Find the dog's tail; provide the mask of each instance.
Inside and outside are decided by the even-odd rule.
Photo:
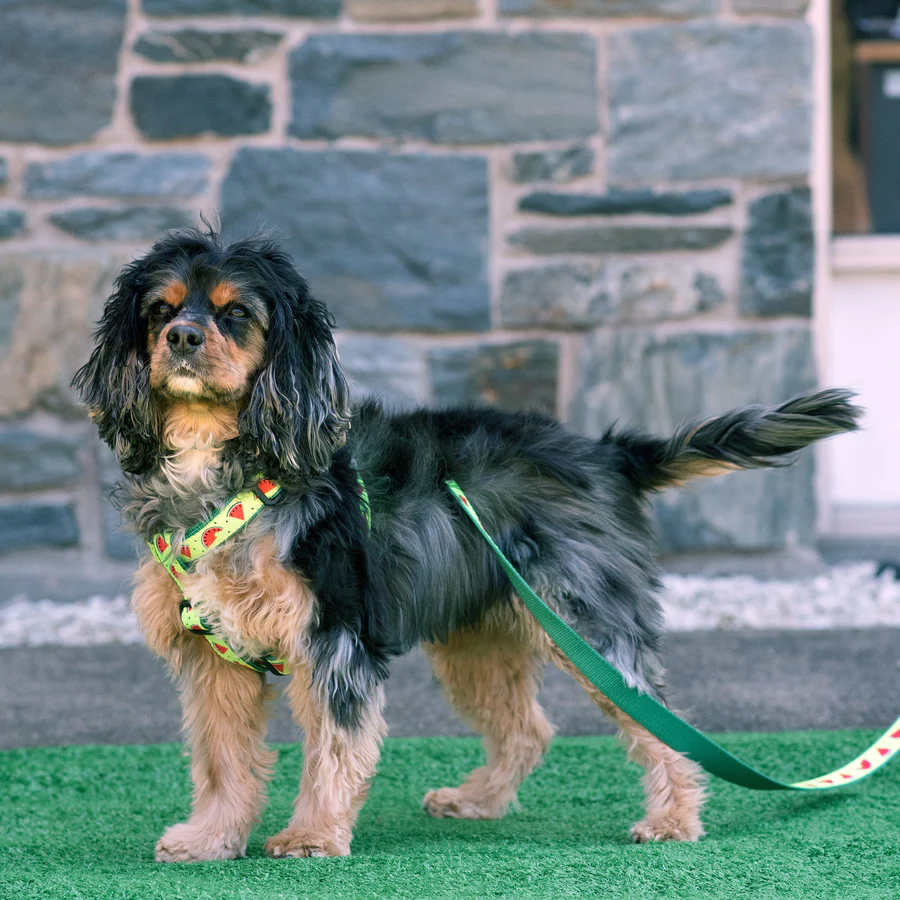
[[[839,388],[800,395],[777,407],[750,406],[739,408],[709,420],[683,424],[668,441],[631,432],[609,433],[606,438],[619,447],[622,470],[641,490],[653,491],[680,484],[694,477],[719,475],[733,470],[774,467],[791,463],[783,457],[824,438],[857,429],[862,409],[852,404],[853,392]]]

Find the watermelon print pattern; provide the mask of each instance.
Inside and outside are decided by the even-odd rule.
[[[172,547],[173,533],[167,532],[155,535],[149,545],[155,559],[164,566],[179,588],[184,598],[181,604],[181,621],[185,629],[205,638],[216,653],[225,660],[261,673],[270,672],[280,675],[289,675],[292,671],[285,660],[267,656],[260,659],[250,659],[235,653],[221,635],[216,635],[193,609],[180,578],[197,559],[222,544],[255,517],[265,506],[262,500],[251,491],[244,491],[234,497],[211,519],[188,532],[175,555]],[[271,499],[282,491],[279,485],[267,479],[259,478],[256,488]]]

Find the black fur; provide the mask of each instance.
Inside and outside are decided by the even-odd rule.
[[[352,728],[387,669],[388,659],[424,640],[443,640],[455,629],[477,625],[491,606],[510,602],[511,591],[499,564],[443,484],[448,477],[459,481],[487,527],[533,586],[634,684],[659,696],[656,651],[662,621],[656,593],[659,586],[647,494],[695,474],[705,461],[749,468],[782,464],[780,458],[826,436],[855,429],[858,413],[843,390],[804,395],[773,409],[749,407],[679,430],[670,440],[611,430],[598,440],[575,435],[547,416],[474,409],[389,414],[373,401],[358,408],[348,433],[347,384],[336,357],[328,314],[282,252],[268,240],[250,240],[224,247],[213,233],[171,235],[122,274],[99,327],[97,349],[76,379],[105,440],[116,449],[128,477],[122,493],[124,514],[146,536],[161,528],[186,529],[263,471],[284,485],[282,501],[256,521],[276,535],[283,561],[301,570],[317,596],[318,607],[309,641],[316,685],[327,697],[337,722]],[[146,324],[140,317],[140,297],[160,269],[195,266],[199,261],[238,278],[266,302],[270,317],[265,359],[239,418],[240,436],[227,447],[214,486],[193,499],[175,496],[160,473],[161,454],[146,373]],[[373,523],[370,534],[359,508],[355,468],[359,468],[369,491]]]

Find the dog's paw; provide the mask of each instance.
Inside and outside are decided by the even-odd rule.
[[[462,788],[443,788],[429,791],[423,799],[423,808],[430,816],[437,817],[476,819],[494,819],[501,818],[507,810],[509,802],[495,802],[487,798],[476,798]]]
[[[167,829],[156,845],[155,858],[157,862],[191,862],[234,859],[244,855],[246,842],[240,835],[218,833],[200,825],[188,823],[181,823],[172,826]]]
[[[337,857],[350,855],[350,849],[349,842],[344,842],[320,833],[309,830],[303,830],[287,828],[278,834],[265,841],[264,850],[269,857],[277,858]]]
[[[682,819],[661,817],[644,819],[633,826],[631,830],[631,838],[636,843],[647,843],[659,841],[698,841],[705,833],[699,818],[693,817]]]

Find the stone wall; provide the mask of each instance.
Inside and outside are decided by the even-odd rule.
[[[681,419],[748,402],[777,402],[815,383],[810,327],[813,266],[810,192],[812,41],[802,0],[110,0],[7,0],[0,9],[0,448],[0,572],[8,593],[101,589],[130,569],[134,548],[101,498],[116,474],[108,453],[100,450],[67,385],[90,347],[90,333],[118,267],[167,229],[196,223],[201,212],[238,236],[261,226],[275,228],[339,322],[341,354],[361,394],[376,392],[397,406],[475,402],[544,409],[595,435],[614,420],[666,433]],[[814,539],[812,460],[791,470],[723,479],[661,498],[657,508],[664,549],[771,548]]]

